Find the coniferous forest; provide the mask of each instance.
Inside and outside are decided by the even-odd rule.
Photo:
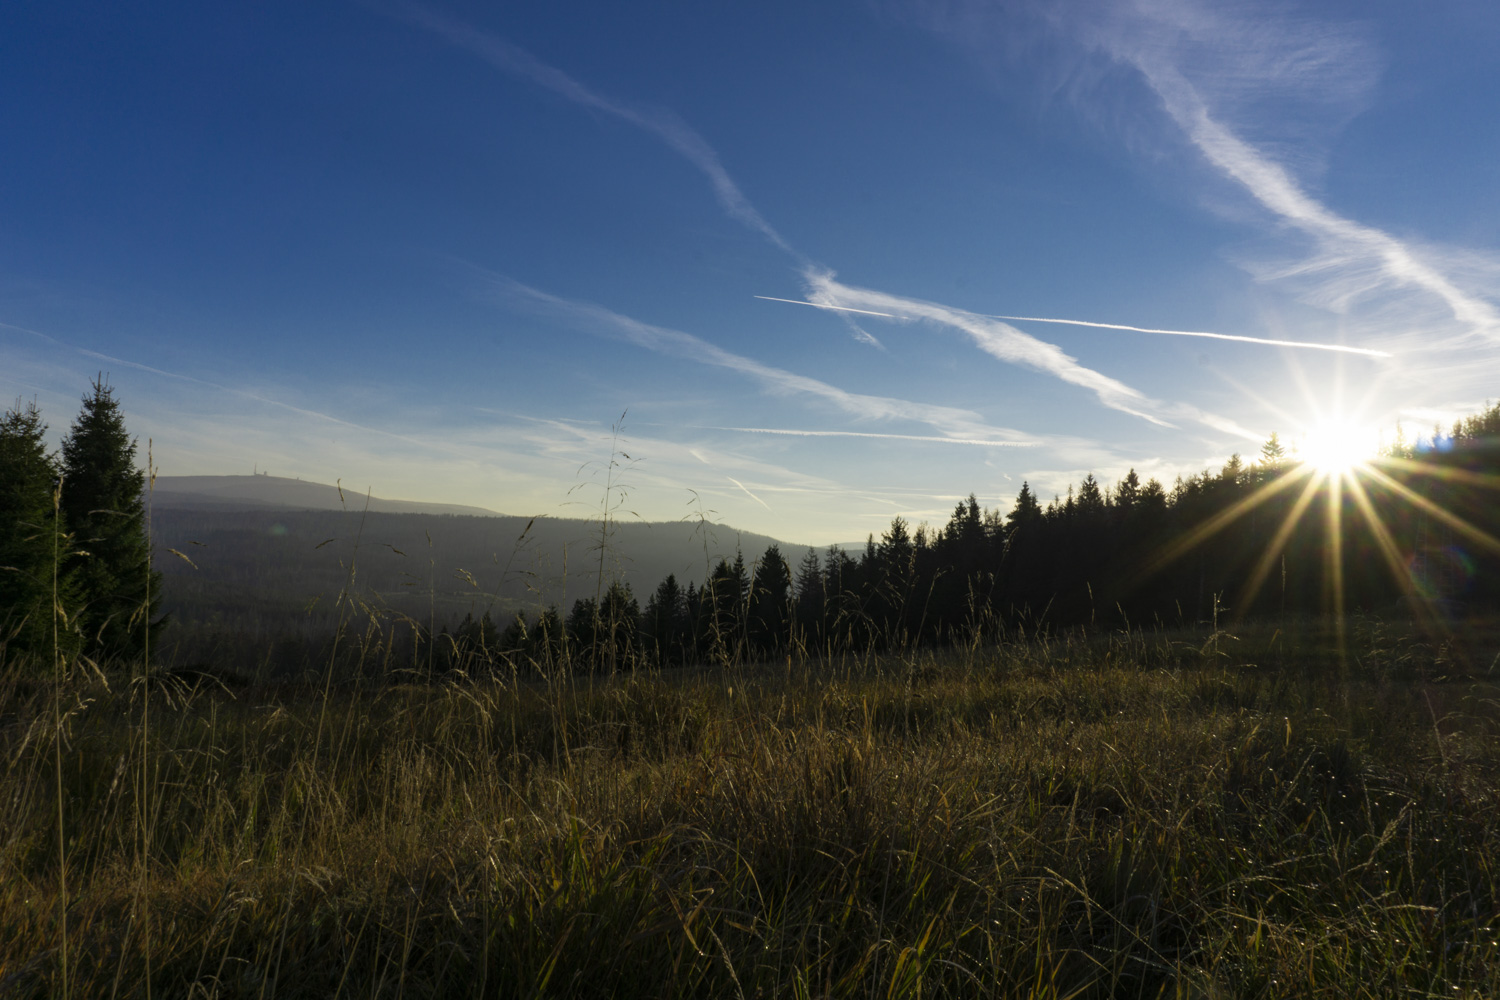
[[[911,525],[899,518],[856,550],[761,551],[705,562],[702,578],[667,576],[643,595],[607,566],[614,498],[602,498],[592,591],[564,606],[544,591],[522,606],[492,601],[462,617],[397,607],[360,583],[359,546],[325,548],[341,588],[316,614],[282,582],[251,591],[255,621],[288,625],[226,631],[181,597],[207,548],[159,544],[150,511],[151,483],[112,387],[99,378],[53,453],[37,406],[17,403],[0,425],[0,996],[770,997],[1480,997],[1500,991],[1500,405],[1344,470],[1301,461],[1272,436],[1258,454],[1176,482],[1083,479],[1063,496],[1041,499],[1025,484],[1007,510],[963,499],[944,525]],[[405,523],[350,514],[331,515],[374,530]]]
[[[793,565],[775,544],[754,558],[720,559],[701,587],[667,577],[643,600],[620,581],[602,582],[599,597],[577,599],[564,619],[555,608],[502,626],[468,617],[443,645],[445,664],[498,664],[514,651],[534,660],[539,650],[567,635],[580,665],[616,668],[638,656],[660,666],[782,657],[792,650],[902,649],[970,642],[1014,629],[1041,631],[1070,627],[1169,626],[1367,612],[1414,617],[1431,625],[1457,614],[1495,611],[1500,597],[1500,404],[1411,444],[1400,438],[1376,461],[1334,475],[1295,461],[1274,433],[1251,462],[1235,455],[1220,469],[1164,485],[1131,472],[1110,487],[1090,476],[1044,506],[1024,482],[1010,511],[982,508],[973,494],[958,504],[944,526],[911,525],[899,517],[858,551],[810,551]]]
[[[1090,476],[1044,504],[1024,482],[1010,509],[983,508],[973,494],[957,504],[946,524],[913,526],[900,517],[854,552],[836,546],[789,560],[778,545],[718,560],[701,584],[667,576],[647,595],[601,571],[594,592],[562,609],[537,593],[537,610],[496,621],[489,608],[455,621],[409,618],[403,654],[436,669],[496,667],[560,655],[566,645],[573,667],[675,666],[848,650],[939,647],[1002,634],[1008,628],[1171,626],[1361,612],[1392,613],[1428,621],[1495,608],[1500,599],[1500,408],[1499,404],[1410,444],[1401,438],[1376,460],[1333,476],[1294,460],[1274,434],[1251,461],[1235,455],[1219,470],[1164,484],[1131,472],[1110,486]],[[110,387],[96,380],[57,456],[46,452],[43,416],[34,405],[15,405],[0,426],[6,486],[3,594],[10,650],[32,654],[50,648],[55,603],[62,647],[104,657],[141,655],[153,622],[165,641],[162,574],[150,567],[146,479]]]
[[[146,513],[146,473],[138,464],[137,443],[129,434],[113,391],[102,376],[94,381],[57,455],[47,451],[46,426],[37,405],[17,403],[0,420],[0,536],[0,629],[8,648],[24,653],[84,653],[101,660],[145,656],[152,626],[162,626],[160,573],[153,569]]]

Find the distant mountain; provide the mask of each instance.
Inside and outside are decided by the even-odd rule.
[[[248,509],[267,507],[303,510],[365,510],[367,499],[363,492],[335,486],[265,474],[247,476],[158,476],[154,485],[152,501],[156,508],[191,509],[219,508]],[[368,500],[368,511],[383,513],[411,513],[498,516],[497,512],[485,508],[461,505],[384,499],[371,496]]]
[[[440,624],[489,609],[502,622],[519,609],[559,605],[565,614],[574,599],[595,594],[601,566],[605,580],[621,579],[630,585],[642,605],[669,572],[683,585],[702,582],[713,563],[742,553],[748,568],[774,543],[794,570],[809,548],[721,525],[671,522],[620,521],[604,535],[597,520],[511,517],[472,507],[370,499],[346,491],[342,504],[334,486],[268,476],[226,477],[158,477],[152,504],[157,567],[163,571],[167,609],[181,623],[275,632],[321,629],[334,613],[334,598],[351,578],[360,598],[424,621],[434,616]]]

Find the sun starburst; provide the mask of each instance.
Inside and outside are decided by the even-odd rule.
[[[1307,429],[1298,447],[1298,453],[1303,463],[1324,476],[1343,476],[1366,463],[1376,455],[1379,445],[1378,434],[1372,429],[1350,422],[1338,420],[1327,420]]]

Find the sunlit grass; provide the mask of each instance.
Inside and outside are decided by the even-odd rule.
[[[1500,689],[1483,674],[1498,634],[1481,631],[1448,648],[1398,626],[1357,619],[1346,639],[1351,656],[1340,670],[1332,624],[1307,622],[1214,635],[1138,632],[1011,639],[986,649],[552,682],[245,690],[153,688],[150,740],[140,738],[144,690],[78,674],[61,693],[42,683],[7,688],[0,704],[0,993],[45,997],[60,984],[57,835],[67,843],[70,964],[75,996],[145,996],[147,944],[155,996],[222,996],[1490,996],[1499,989],[1496,849],[1500,847]],[[29,720],[63,694],[65,830],[56,830],[51,723]]]

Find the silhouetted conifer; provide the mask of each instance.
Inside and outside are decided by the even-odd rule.
[[[0,418],[0,642],[13,651],[37,654],[52,650],[55,624],[60,653],[75,648],[77,635],[72,622],[78,599],[75,573],[70,570],[68,534],[53,500],[59,471],[56,457],[45,448],[46,426],[35,403],[18,403]],[[54,624],[54,591],[59,620]]]
[[[160,574],[152,570],[145,511],[145,472],[136,466],[137,442],[126,431],[123,415],[110,387],[101,376],[92,383],[92,393],[83,397],[82,408],[62,446],[62,509],[77,546],[70,566],[77,574],[83,600],[80,627],[91,652],[108,656],[134,657],[143,651],[148,628],[162,625],[159,615],[161,597]]]
[[[784,650],[788,643],[792,607],[791,576],[790,569],[778,546],[772,543],[756,563],[754,574],[750,582],[748,617],[749,640],[753,649],[764,655]]]

